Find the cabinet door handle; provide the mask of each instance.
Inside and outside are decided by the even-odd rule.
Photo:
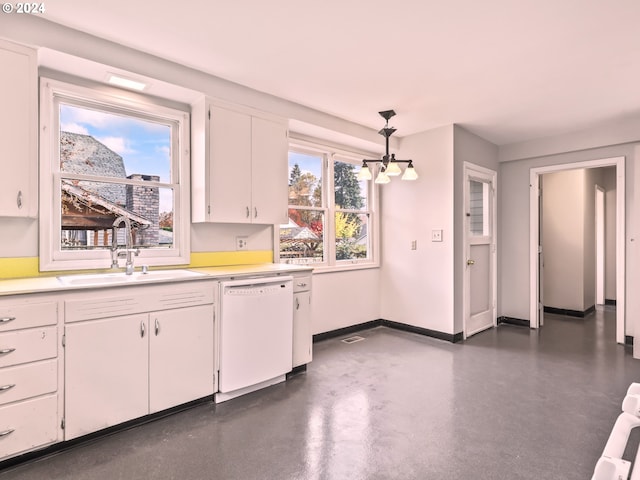
[[[17,206],[20,210],[22,208],[23,204],[23,196],[22,191],[18,191],[17,197],[16,200]]]
[[[17,318],[15,317],[0,317],[0,324],[5,323],[7,323],[15,320]]]
[[[257,218],[258,214],[257,209],[257,207],[254,207],[254,218]]]
[[[140,333],[142,339],[145,335],[146,330],[144,321],[141,321],[140,324]]]
[[[299,300],[300,299],[296,298],[296,310],[298,310],[300,305]]]
[[[250,210],[248,206],[246,208],[246,218],[249,218],[250,216]]]
[[[15,431],[13,430],[15,429],[10,429],[0,432],[0,438],[3,437],[7,436]]]
[[[13,352],[17,349],[13,348],[7,348],[9,349],[4,349],[0,350],[0,355],[5,355]]]
[[[160,324],[158,319],[156,317],[154,324],[155,322],[155,335],[157,336],[159,334],[160,330]]]
[[[8,385],[0,386],[0,393],[6,391],[7,391],[15,387],[15,384],[6,384]]]

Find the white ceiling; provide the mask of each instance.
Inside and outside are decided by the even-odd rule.
[[[499,145],[586,129],[640,113],[640,1],[636,0],[373,0],[220,0],[144,1],[120,0],[47,0],[46,19],[198,69],[214,75],[378,130],[384,122],[376,112],[393,108],[398,114],[391,122],[402,136],[455,122]]]

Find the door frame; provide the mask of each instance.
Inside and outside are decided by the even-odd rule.
[[[539,291],[538,243],[539,223],[539,208],[538,201],[539,179],[540,175],[565,170],[616,166],[616,306],[616,343],[625,344],[625,293],[626,289],[625,276],[626,255],[625,250],[625,200],[625,156],[620,156],[587,161],[532,168],[530,170],[530,248],[530,327],[535,329],[539,328],[540,322],[538,305]]]
[[[463,257],[464,272],[463,289],[463,304],[462,308],[463,320],[463,339],[467,339],[467,320],[469,316],[470,300],[470,273],[466,263],[469,258],[469,235],[466,218],[466,207],[469,200],[469,179],[473,179],[475,172],[475,177],[484,181],[488,177],[490,177],[491,193],[490,228],[492,233],[491,252],[491,264],[492,312],[493,326],[497,327],[497,195],[498,191],[497,184],[497,171],[465,161],[463,164],[463,210],[464,220],[462,253]]]
[[[606,288],[606,190],[601,186],[597,184],[595,186],[595,247],[596,283],[595,287],[596,297],[596,305],[604,305],[606,301],[606,296],[605,292]]]

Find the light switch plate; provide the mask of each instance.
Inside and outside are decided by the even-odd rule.
[[[433,230],[432,231],[432,236],[431,238],[432,242],[442,242],[443,240],[443,230],[441,229],[435,229]]]

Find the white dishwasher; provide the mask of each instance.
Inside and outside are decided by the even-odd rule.
[[[292,370],[293,304],[293,276],[279,276],[227,281],[220,282],[221,300],[219,376],[219,393],[214,397],[218,403],[285,380],[286,374]]]

